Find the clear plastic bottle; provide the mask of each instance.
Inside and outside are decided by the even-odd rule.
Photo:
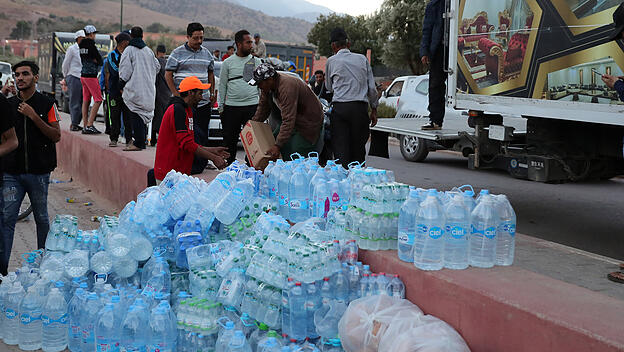
[[[46,352],[56,352],[66,350],[68,339],[68,324],[67,303],[63,295],[58,288],[54,287],[50,292],[42,311],[42,350]]]
[[[314,321],[314,315],[317,310],[322,306],[322,298],[316,283],[312,282],[305,285],[307,289],[306,296],[307,325],[307,338],[314,339],[320,336],[316,333],[316,327]]]
[[[241,330],[236,330],[231,338],[228,343],[227,347],[224,351],[231,352],[253,352],[244,334]]]
[[[281,301],[282,305],[281,309],[282,319],[282,330],[285,334],[290,335],[290,327],[291,322],[290,307],[290,300],[289,295],[295,283],[293,279],[289,277],[287,280],[286,288],[282,289],[282,299]]]
[[[17,280],[17,276],[14,271],[3,278],[2,284],[0,286],[0,339],[4,339],[6,331],[6,312],[8,300],[7,295]]]
[[[123,349],[128,352],[144,352],[146,349],[147,341],[149,334],[149,316],[145,307],[138,305],[131,305],[129,308],[121,326],[121,345]]]
[[[289,218],[289,203],[288,194],[289,190],[290,179],[293,173],[291,163],[286,163],[280,170],[280,174],[276,176],[278,176],[278,186],[279,208],[279,215],[287,219]]]
[[[69,321],[68,338],[68,348],[73,352],[78,352],[82,350],[82,333],[80,323],[81,314],[86,302],[86,293],[83,288],[79,287],[76,290],[74,295],[70,301],[68,308]]]
[[[514,259],[515,245],[516,221],[516,215],[514,210],[509,201],[505,195],[497,195],[496,198],[498,211],[500,216],[500,224],[498,229],[496,247],[496,265],[508,266],[513,264]]]
[[[398,238],[398,250],[397,250],[399,259],[406,262],[413,262],[414,258],[413,250],[415,233],[415,222],[419,207],[420,202],[418,196],[418,192],[415,190],[411,190],[409,197],[402,206],[399,213]]]
[[[296,223],[306,220],[309,216],[309,186],[307,176],[302,165],[295,169],[289,181],[288,191],[289,213],[289,220]]]
[[[388,294],[395,298],[397,298],[401,299],[405,298],[405,287],[404,283],[400,280],[399,275],[395,274],[390,282],[388,286]]]
[[[107,303],[100,312],[95,328],[96,348],[97,352],[113,352],[117,351],[119,342],[120,328],[121,323],[115,313],[113,303]]]
[[[416,220],[416,231],[414,245],[414,265],[421,270],[439,270],[443,268],[444,242],[444,230],[445,216],[444,211],[438,199],[436,190],[429,190],[427,196],[420,206]]]
[[[18,339],[20,322],[20,318],[19,314],[20,310],[20,303],[24,295],[24,291],[19,281],[16,281],[6,294],[5,313],[6,320],[4,327],[5,332],[4,335],[4,342],[8,345],[16,345],[19,341]]]
[[[96,293],[89,293],[87,296],[86,304],[80,318],[80,323],[82,334],[82,342],[81,346],[83,351],[90,351],[95,350],[95,325],[97,324],[98,314],[101,308],[100,300]]]
[[[444,256],[444,267],[451,269],[464,269],[468,267],[469,263],[468,259],[469,249],[470,217],[470,211],[466,204],[462,195],[456,194],[451,198],[446,207],[445,241]]]
[[[172,331],[171,318],[166,309],[160,306],[153,309],[150,316],[149,324],[150,334],[148,339],[147,348],[147,352],[171,352],[175,351],[175,332]]]
[[[19,305],[19,321],[18,338],[19,348],[22,350],[36,350],[41,348],[42,338],[42,323],[41,319],[42,307],[42,300],[37,288],[36,286],[31,286]]]
[[[216,342],[215,351],[226,351],[229,342],[234,335],[235,329],[235,324],[231,321],[227,321],[223,326],[223,330],[221,331],[219,336]]]
[[[214,215],[222,224],[228,225],[233,223],[247,204],[251,200],[254,193],[254,183],[249,179],[237,183],[237,185],[229,192],[227,194],[215,208]]]
[[[477,205],[471,215],[471,232],[469,242],[470,251],[469,256],[470,265],[475,267],[488,268],[493,267],[495,263],[496,253],[496,246],[498,227],[500,223],[500,217],[497,211],[496,203],[492,195],[487,194],[483,194]]]
[[[290,301],[291,330],[291,338],[298,340],[304,340],[307,335],[307,322],[306,299],[306,294],[302,287],[301,282],[296,282],[289,295]]]

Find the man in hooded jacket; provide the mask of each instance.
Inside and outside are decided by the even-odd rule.
[[[129,45],[124,51],[119,66],[120,89],[122,90],[122,97],[126,105],[124,112],[124,118],[130,118],[132,125],[132,134],[134,138],[133,145],[127,146],[123,151],[136,151],[145,149],[146,145],[147,125],[152,120],[154,113],[156,89],[155,86],[156,76],[160,69],[160,64],[151,49],[147,46],[143,40],[143,31],[141,27],[133,27],[130,33],[131,39]]]

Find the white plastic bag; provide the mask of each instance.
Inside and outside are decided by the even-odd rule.
[[[348,308],[338,324],[339,333],[343,347],[348,352],[372,352],[383,351],[379,347],[380,341],[393,321],[398,318],[400,321],[413,320],[418,320],[423,316],[423,312],[415,305],[407,300],[394,298],[386,295],[379,295],[377,296],[364,297],[351,302]],[[395,351],[385,349],[384,351]]]
[[[392,322],[390,327],[386,331],[379,344],[379,351],[408,352],[470,352],[470,350],[461,336],[449,325],[445,322],[433,316],[427,315],[411,321],[403,319],[397,319]]]

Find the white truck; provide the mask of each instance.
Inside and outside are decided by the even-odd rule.
[[[621,42],[607,40],[613,29],[611,16],[620,1],[600,1],[589,4],[582,0],[500,0],[446,0],[446,40],[449,46],[447,106],[455,110],[466,111],[468,116],[445,118],[444,127],[441,131],[421,131],[420,126],[428,121],[423,118],[411,121],[399,117],[391,121],[381,120],[375,129],[417,139],[419,150],[446,149],[461,151],[467,157],[471,168],[499,168],[507,170],[512,176],[543,182],[562,182],[589,179],[605,179],[624,174],[624,164],[622,143],[624,138],[624,106],[617,94],[602,82],[600,73],[624,77],[624,53]]]

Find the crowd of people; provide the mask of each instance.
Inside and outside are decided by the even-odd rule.
[[[115,48],[103,58],[96,46],[97,27],[89,25],[75,33],[75,43],[67,49],[62,71],[69,96],[70,130],[87,134],[101,134],[94,124],[98,110],[106,100],[105,132],[109,135],[109,147],[116,147],[122,135],[125,140],[124,151],[140,151],[146,149],[148,140],[156,149],[154,177],[158,184],[171,169],[190,174],[199,163],[199,173],[206,167],[224,168],[235,160],[239,133],[248,120],[265,121],[270,117],[274,126],[275,144],[268,153],[274,158],[290,158],[292,153],[307,154],[313,151],[320,152],[324,144],[324,113],[320,100],[332,102],[334,111],[330,116],[333,155],[344,167],[354,161],[363,162],[370,126],[376,123],[377,94],[370,65],[364,56],[350,52],[347,34],[340,27],[333,30],[330,38],[335,55],[327,61],[327,75],[322,71],[315,71],[315,81],[310,85],[294,73],[277,66],[267,55],[266,46],[259,34],[241,30],[235,33],[234,42],[223,56],[218,52],[211,52],[203,46],[204,28],[199,22],[187,25],[187,41],[166,55],[168,49],[161,45],[153,50],[144,43],[142,27],[134,27],[115,36]],[[37,248],[43,248],[49,228],[47,205],[48,185],[51,173],[57,166],[55,144],[61,140],[60,117],[54,99],[37,91],[39,68],[34,61],[22,61],[12,67],[16,85],[3,85],[0,97],[0,110],[7,112],[0,119],[0,160],[3,166],[0,226],[0,274],[6,274],[20,205],[27,193],[31,202],[37,229]],[[217,104],[223,129],[223,142],[221,146],[208,145],[209,125],[214,104]],[[218,86],[215,81],[214,60],[222,60]],[[152,131],[147,131],[151,121]]]

